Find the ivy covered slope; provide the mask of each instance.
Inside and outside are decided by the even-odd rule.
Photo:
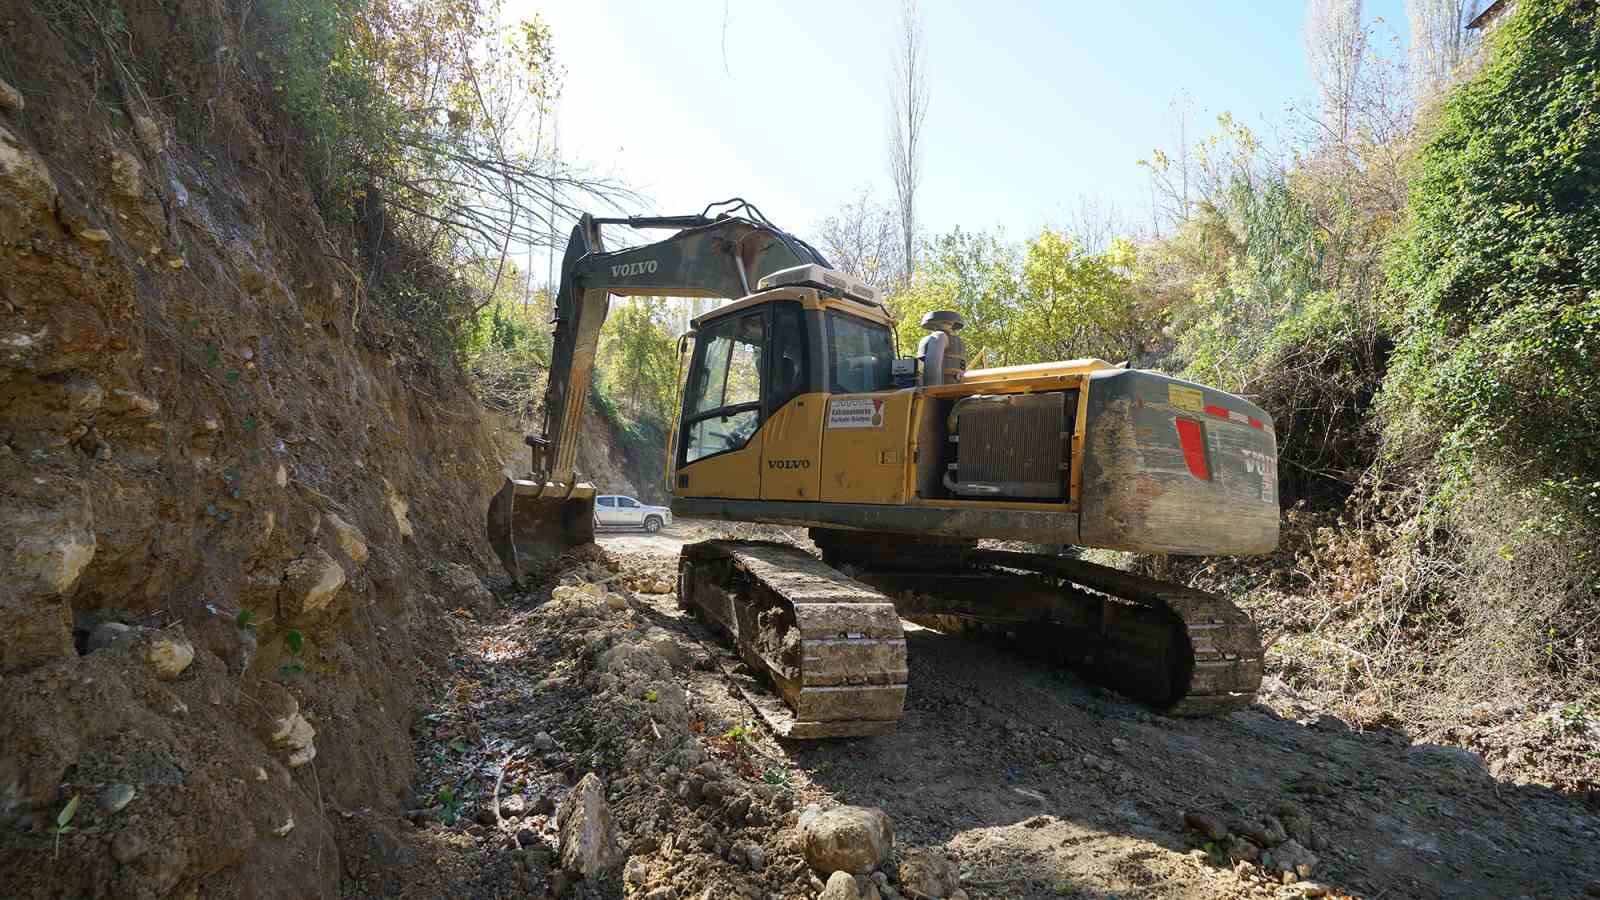
[[[1457,89],[1442,108],[1436,131],[1420,153],[1411,193],[1410,219],[1391,256],[1391,289],[1405,304],[1405,330],[1385,391],[1393,438],[1406,448],[1436,450],[1461,490],[1490,470],[1518,489],[1536,491],[1569,526],[1593,528],[1600,513],[1600,340],[1600,10],[1583,0],[1530,0],[1494,35],[1491,59],[1478,77]]]

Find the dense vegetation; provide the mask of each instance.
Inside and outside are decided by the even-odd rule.
[[[455,0],[436,4],[415,0],[267,0],[262,5],[266,21],[258,57],[267,68],[288,112],[287,137],[299,143],[325,217],[358,223],[363,259],[349,261],[364,277],[375,299],[423,336],[422,354],[446,363],[471,345],[486,307],[492,323],[509,321],[505,300],[526,294],[510,253],[550,243],[552,219],[564,219],[569,203],[606,201],[627,193],[608,180],[589,178],[551,154],[544,119],[561,83],[548,28],[537,18],[506,25],[499,0]]]
[[[1592,520],[1600,515],[1600,421],[1591,404],[1600,393],[1600,194],[1600,19],[1592,3],[1533,3],[1497,35],[1495,57],[1479,77],[1458,89],[1442,109],[1434,134],[1420,154],[1407,227],[1393,247],[1390,287],[1406,307],[1403,337],[1386,396],[1396,442],[1434,450],[1454,478],[1472,480],[1479,465],[1505,472],[1518,489],[1532,488],[1557,508]]]

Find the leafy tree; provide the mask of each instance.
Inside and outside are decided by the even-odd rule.
[[[1096,356],[1116,360],[1132,360],[1138,357],[1150,327],[1141,318],[1131,275],[1138,255],[1135,246],[1126,240],[1114,240],[1106,253],[1088,253],[1072,239],[1048,227],[1027,244],[1022,269],[1022,286],[1025,297],[1011,330],[1015,340],[1027,346],[1040,360]]]
[[[891,298],[892,307],[900,317],[898,334],[901,345],[909,353],[925,334],[918,323],[925,313],[941,308],[959,311],[967,325],[962,333],[973,364],[1002,365],[1026,361],[1005,332],[1020,301],[1020,257],[1015,247],[993,234],[964,232],[958,228],[932,242],[911,282]]]
[[[674,403],[677,394],[678,360],[675,337],[665,324],[669,310],[667,298],[658,297],[636,297],[627,299],[614,306],[604,327],[599,363],[604,391],[613,398],[621,401],[632,416],[661,422],[669,420],[675,414]]]
[[[481,305],[464,332],[463,363],[481,400],[490,407],[531,422],[542,391],[551,351],[550,304],[546,290],[524,295],[522,276],[514,267],[499,278],[499,288],[492,288],[499,266],[496,260],[486,260],[463,270],[463,277],[478,290],[492,291],[491,302]]]
[[[547,246],[571,211],[568,199],[613,200],[628,193],[610,180],[590,177],[555,158],[545,142],[544,117],[561,84],[549,29],[538,17],[507,25],[501,0],[265,0],[261,51],[257,52],[289,114],[289,136],[310,151],[309,171],[325,214],[335,220],[360,222],[361,249],[386,265],[368,265],[369,283],[398,315],[448,336],[475,317],[506,275],[510,246]],[[461,266],[494,259],[493,275],[475,296],[456,296],[458,286],[418,282],[416,260],[402,259],[401,246],[430,262]]]
[[[1002,366],[1096,356],[1119,360],[1138,356],[1147,341],[1159,331],[1162,314],[1138,281],[1136,273],[1138,250],[1129,242],[1116,239],[1104,253],[1091,253],[1061,232],[1048,228],[1020,247],[994,235],[956,230],[932,242],[912,283],[890,299],[900,319],[899,336],[902,346],[913,347],[924,334],[919,325],[922,314],[939,308],[959,311],[967,325],[962,334],[974,365]]]

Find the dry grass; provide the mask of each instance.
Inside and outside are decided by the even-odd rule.
[[[1487,481],[1447,513],[1425,513],[1420,504],[1421,490],[1358,495],[1345,515],[1289,510],[1284,519],[1280,551],[1270,558],[1171,559],[1169,577],[1233,597],[1254,616],[1268,645],[1267,667],[1295,689],[1315,694],[1327,709],[1357,727],[1399,726],[1421,739],[1469,746],[1516,774],[1580,791],[1600,784],[1600,599],[1594,588],[1593,535],[1541,527],[1540,510]]]

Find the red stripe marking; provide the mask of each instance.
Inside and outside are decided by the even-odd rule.
[[[1205,457],[1201,423],[1187,418],[1174,418],[1186,464],[1190,474],[1200,480],[1211,480]]]
[[[1207,415],[1222,419],[1236,418],[1241,421],[1246,421],[1253,428],[1264,431],[1264,423],[1258,419],[1238,413],[1234,413],[1224,407],[1213,405],[1207,405],[1203,408]]]

